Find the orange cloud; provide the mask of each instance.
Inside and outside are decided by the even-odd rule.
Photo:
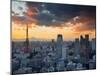
[[[27,12],[23,13],[26,15],[30,17],[34,17],[34,16],[38,15],[39,11],[36,7],[31,7],[27,9]]]
[[[22,16],[20,17],[16,16],[12,16],[12,22],[15,23],[11,25],[13,26],[15,24],[19,26],[19,28],[24,25],[24,26],[27,25],[28,25],[29,28],[35,27],[37,25],[38,21],[36,19],[27,17]]]

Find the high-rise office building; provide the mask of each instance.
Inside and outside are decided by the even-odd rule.
[[[80,36],[80,51],[81,61],[83,64],[87,64],[90,56],[89,57],[91,50],[91,48],[89,39],[89,35],[87,34],[84,36],[86,37]]]
[[[82,35],[80,37],[80,46],[82,47],[84,44],[84,39]]]
[[[78,55],[79,54],[80,46],[79,38],[76,38],[74,43],[75,51],[75,55]]]
[[[91,42],[92,46],[92,50],[95,51],[96,49],[96,38],[93,38]]]
[[[60,34],[57,35],[57,36],[56,49],[57,58],[61,58],[62,56],[62,48],[63,40],[63,36]]]
[[[90,48],[89,41],[89,35],[87,33],[85,36],[85,42],[86,48]]]
[[[53,38],[51,41],[51,46],[53,52],[55,49],[55,40]]]

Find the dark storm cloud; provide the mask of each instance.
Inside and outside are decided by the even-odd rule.
[[[83,17],[83,16],[79,18],[81,19],[76,20],[75,24],[74,22],[72,22],[76,25],[78,25],[78,26],[75,27],[76,31],[82,31],[91,30],[95,30],[96,28],[96,21],[94,17],[94,19],[91,17],[87,17],[85,16]],[[81,22],[81,25],[79,25],[77,24],[80,24]]]
[[[60,27],[64,26],[63,27],[67,26],[68,27],[77,25],[78,23],[82,23],[83,25],[78,27],[77,29],[82,30],[88,29],[92,30],[90,29],[95,29],[96,21],[95,22],[96,18],[96,7],[94,6],[89,6],[75,5],[59,4],[52,3],[48,3],[32,2],[26,2],[27,10],[27,11],[22,13],[24,13],[24,16],[29,16],[25,18],[28,18],[26,22],[29,21],[30,18],[38,21],[38,24],[37,25],[41,26],[45,25],[46,26],[56,27]],[[18,8],[21,9],[23,8]]]
[[[22,7],[18,7],[19,10],[23,10],[23,8]]]
[[[13,16],[15,15],[16,16],[20,14],[18,13],[14,13],[16,12],[12,11],[11,12]]]
[[[21,24],[24,25],[28,24],[37,23],[37,20],[34,19],[27,16],[12,16],[12,21],[17,24]]]
[[[81,23],[82,23],[82,25],[77,27],[76,28],[77,31],[81,31],[90,30],[95,30],[96,28],[96,9],[97,8],[93,7],[87,6],[89,7],[84,7],[83,10],[81,10],[79,14],[79,18],[74,21],[73,19],[72,23],[76,25],[76,24]]]
[[[59,4],[61,5],[53,3],[52,4],[50,3],[42,3],[32,2],[34,3],[30,2],[27,2],[28,9],[29,8],[31,8],[36,7],[39,11],[39,13],[36,17],[37,20],[39,20],[39,25],[52,26],[57,26],[59,27],[63,25],[63,26],[65,25],[61,23],[68,22],[70,22],[71,20],[72,24],[79,22],[81,22],[87,25],[87,27],[89,26],[90,28],[95,27],[91,25],[95,25],[96,10],[96,7],[94,6],[85,6],[77,5],[73,5]],[[74,21],[72,21],[74,17],[75,17],[78,16],[81,18],[79,20],[72,22]],[[45,11],[45,13],[41,12],[44,11]]]

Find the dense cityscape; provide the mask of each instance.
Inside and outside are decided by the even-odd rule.
[[[26,46],[26,45],[28,42],[22,41],[12,41],[12,70],[13,74],[19,74],[36,73],[54,72],[67,71],[72,71],[83,70],[87,70],[96,69],[96,38],[94,38],[90,39],[88,34],[84,35],[80,35],[79,38],[75,38],[75,40],[73,41],[65,41],[63,40],[63,36],[62,34],[58,34],[56,40],[52,39],[50,40],[52,41],[29,41],[28,47],[27,49]]]
[[[11,63],[11,71],[13,75],[18,74],[41,73],[57,72],[68,71],[72,71],[87,70],[91,70],[96,69],[96,6],[85,5],[69,4],[51,3],[41,2],[25,1],[21,1],[13,0],[11,4],[12,4],[11,11],[12,22],[11,37],[12,38],[11,45],[12,50]]]

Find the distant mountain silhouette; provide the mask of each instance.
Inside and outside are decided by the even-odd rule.
[[[38,38],[32,37],[33,38],[29,38],[29,41],[41,41],[46,40],[42,38]],[[13,41],[25,41],[27,39],[13,39]],[[48,40],[50,40],[49,38]]]

